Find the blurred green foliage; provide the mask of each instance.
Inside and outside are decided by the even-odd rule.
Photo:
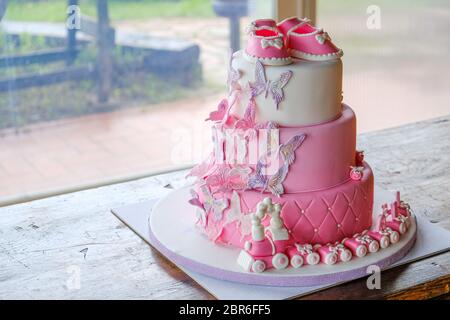
[[[143,20],[154,17],[210,17],[214,16],[212,8],[211,0],[108,0],[109,12],[111,20]],[[58,22],[63,22],[66,16],[67,0],[17,0],[15,1],[10,1],[6,12],[5,19],[20,21],[35,21]],[[82,13],[91,16],[96,16],[96,0],[80,0],[79,5]]]

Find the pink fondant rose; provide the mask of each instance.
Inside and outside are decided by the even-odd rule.
[[[351,167],[350,176],[351,179],[355,181],[358,181],[362,179],[363,171],[363,167]]]

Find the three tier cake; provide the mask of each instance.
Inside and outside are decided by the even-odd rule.
[[[256,20],[249,25],[246,49],[233,54],[229,62],[228,95],[210,115],[207,120],[212,122],[212,136],[214,147],[209,157],[189,173],[197,178],[189,202],[196,207],[196,223],[199,230],[218,245],[230,245],[241,249],[236,262],[249,272],[261,272],[268,269],[298,268],[305,265],[344,263],[352,259],[361,258],[397,242],[408,227],[410,214],[408,205],[401,201],[399,195],[394,202],[375,209],[380,211],[379,218],[373,223],[374,176],[361,151],[356,150],[356,117],[351,107],[342,103],[342,50],[335,46],[325,31],[312,25],[307,19],[290,18],[278,23],[270,19]]]

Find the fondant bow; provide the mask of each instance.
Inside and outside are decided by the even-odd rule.
[[[385,236],[390,236],[390,234],[394,231],[389,227],[385,227],[384,229],[380,230],[379,229],[379,233]]]
[[[408,224],[409,221],[409,217],[406,217],[402,215],[400,215],[396,217],[396,220],[402,223]]]
[[[313,248],[312,245],[308,244],[302,245],[296,244],[297,251],[304,255],[307,254],[309,254],[313,252]]]
[[[322,45],[324,44],[326,40],[331,40],[331,39],[327,32],[323,32],[321,33],[316,35],[315,37],[318,42]]]
[[[342,252],[347,248],[342,244],[336,244],[338,245],[330,246],[329,247],[330,251],[334,254],[339,254],[337,253]]]
[[[263,49],[265,49],[269,47],[274,47],[278,49],[281,49],[283,46],[283,42],[282,38],[278,38],[270,39],[263,38],[261,41],[261,45]]]
[[[356,237],[356,241],[357,241],[364,244],[364,243],[366,244],[370,244],[373,240],[370,236],[366,235],[364,235]]]

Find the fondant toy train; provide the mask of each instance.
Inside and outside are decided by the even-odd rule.
[[[319,263],[324,263],[330,265],[340,262],[348,262],[354,257],[362,258],[368,253],[373,253],[399,241],[401,235],[405,233],[410,225],[410,208],[408,204],[400,200],[400,195],[397,191],[396,199],[390,206],[386,204],[382,206],[382,212],[379,216],[374,229],[355,235],[351,238],[346,238],[337,243],[322,245],[300,244],[293,241],[280,215],[281,211],[281,204],[274,204],[270,198],[266,198],[257,205],[257,210],[252,217],[252,228],[251,239],[245,242],[244,249],[239,253],[238,264],[246,270],[259,273],[271,268],[284,269],[288,267],[299,268],[305,265],[315,265]],[[263,226],[262,221],[267,215],[270,216],[270,222],[268,226]]]

